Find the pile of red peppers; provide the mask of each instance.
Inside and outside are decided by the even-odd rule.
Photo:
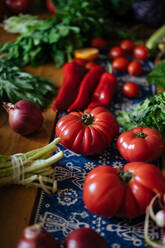
[[[72,61],[65,64],[62,68],[63,82],[62,86],[59,91],[56,99],[53,105],[53,110],[56,112],[63,112],[80,111],[86,108],[92,108],[98,106],[102,106],[106,107],[110,104],[115,93],[117,88],[117,82],[115,74],[108,72],[106,72],[103,66],[92,63],[92,66],[89,67],[85,61],[73,59]]]

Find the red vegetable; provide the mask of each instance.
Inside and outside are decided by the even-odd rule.
[[[17,104],[8,103],[4,103],[3,106],[5,108],[9,115],[9,123],[11,128],[16,132],[22,135],[28,135],[40,129],[41,125],[42,125],[43,119],[41,111],[39,107],[35,104],[29,101],[25,100],[21,100],[16,103]]]
[[[115,93],[117,88],[117,82],[115,74],[107,72],[103,73],[97,86],[93,94],[92,99],[89,105],[88,104],[88,108],[90,108],[98,106],[103,106],[107,107],[110,104]]]
[[[106,165],[98,166],[91,170],[87,176],[84,183],[83,190],[83,200],[88,210],[97,215],[109,218],[115,216],[125,217],[130,219],[138,217],[144,214],[147,207],[153,197],[157,193],[161,193],[165,192],[165,181],[163,176],[160,170],[156,166],[142,162],[133,162],[125,165],[123,169],[116,168]]]
[[[71,106],[69,106],[68,110],[69,112],[75,110],[80,110],[86,108],[89,103],[94,90],[96,87],[98,83],[100,78],[104,71],[104,67],[99,65],[95,65],[97,66],[92,67],[86,74],[83,79],[80,85],[79,90],[77,96],[75,100]]]
[[[115,46],[117,47],[112,47],[114,48],[110,49],[109,54],[110,58],[114,59],[117,58],[122,57],[124,53],[121,47],[119,46]]]
[[[36,224],[35,225],[29,226],[25,228],[19,241],[16,247],[17,248],[60,248],[60,247],[56,239],[43,228],[40,225]]]
[[[58,93],[58,95],[53,106],[53,110],[57,112],[60,111],[66,111],[69,106],[73,103],[77,95],[81,80],[82,80],[86,71],[85,67],[82,65],[73,60],[72,62],[69,62],[65,64],[62,68],[63,78],[63,83]]]
[[[5,5],[10,12],[14,14],[16,14],[26,12],[29,10],[32,4],[32,0],[4,0]]]
[[[86,63],[85,66],[86,69],[89,70],[93,67],[97,65],[95,62],[91,61],[90,61]]]
[[[83,112],[72,112],[68,114],[63,117],[57,122],[56,129],[56,136],[61,138],[61,144],[67,148],[77,153],[87,155],[91,155],[98,154],[104,150],[111,142],[118,131],[118,123],[114,115],[109,111],[105,108],[101,107],[97,107],[93,109],[87,109]]]
[[[142,72],[142,66],[140,62],[138,61],[133,61],[129,63],[128,68],[128,73],[131,75],[137,76],[141,74]]]
[[[123,51],[128,52],[129,53],[133,51],[134,47],[134,42],[130,40],[126,40],[122,41],[120,45]]]
[[[53,14],[57,13],[56,12],[56,8],[52,1],[53,0],[46,0],[46,6],[49,11]]]
[[[126,160],[130,162],[141,161],[146,162],[150,162],[154,161],[160,157],[163,152],[164,148],[164,141],[159,131],[146,127],[137,127],[123,133],[118,137],[117,142],[117,146],[120,153]]]
[[[135,47],[133,51],[133,53],[136,59],[142,60],[146,60],[148,57],[148,48],[146,46],[142,45]]]
[[[127,71],[128,65],[129,64],[127,59],[123,57],[119,57],[119,58],[114,59],[112,63],[112,68],[117,71],[122,72]]]
[[[70,233],[66,238],[65,243],[65,248],[93,248],[91,247],[98,248],[107,248],[107,245],[105,241],[97,232],[92,229],[88,228],[78,228]]]
[[[91,46],[97,48],[101,50],[106,48],[106,44],[104,40],[102,38],[98,37],[94,37],[91,41]]]
[[[139,91],[139,87],[136,83],[132,82],[126,82],[122,87],[122,91],[124,94],[125,95],[130,98],[134,98],[138,96]]]

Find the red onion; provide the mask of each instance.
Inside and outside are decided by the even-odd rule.
[[[11,128],[16,132],[22,135],[28,135],[39,129],[41,127],[43,120],[42,112],[41,111],[39,107],[35,104],[29,101],[25,100],[21,100],[16,103],[17,104],[7,103],[3,103],[3,106],[9,114],[9,123]]]
[[[91,247],[98,248],[106,248],[108,247],[105,241],[97,232],[92,229],[88,228],[79,228],[73,231],[66,237],[65,242],[65,248],[93,248]]]
[[[21,238],[18,243],[16,247],[17,248],[60,248],[60,247],[57,241],[54,237],[38,224],[36,224],[25,228],[22,234]]]

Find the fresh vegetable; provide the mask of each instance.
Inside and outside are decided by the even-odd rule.
[[[120,45],[120,46],[124,52],[125,52],[129,53],[133,51],[134,47],[134,42],[131,40],[123,40]]]
[[[22,235],[19,240],[17,245],[16,248],[54,248],[60,248],[60,246],[55,238],[49,233],[40,225],[39,224],[36,224],[29,226],[24,229]]]
[[[76,98],[81,81],[86,71],[85,67],[79,63],[78,63],[74,60],[72,61],[67,63],[62,67],[63,81],[62,87],[60,89],[58,93],[58,95],[54,103],[53,107],[54,111],[58,112],[61,111],[66,111],[69,106],[73,103]]]
[[[6,7],[11,13],[16,14],[20,13],[27,12],[31,6],[32,2],[31,0],[4,0],[5,5]]]
[[[125,132],[121,133],[117,140],[117,146],[118,150],[123,157],[124,158],[128,161],[131,162],[141,161],[142,162],[153,162],[161,156],[164,150],[164,141],[162,136],[159,131],[146,127],[137,127]]]
[[[165,36],[165,25],[163,25],[155,31],[149,38],[146,42],[145,44],[148,49],[153,49],[157,48],[157,47],[159,43]]]
[[[117,89],[117,80],[115,74],[107,72],[106,72],[104,73],[103,73],[95,90],[92,96],[92,98],[90,104],[89,103],[88,108],[96,107],[97,106],[101,106],[108,107],[112,100]]]
[[[100,37],[96,37],[92,38],[91,42],[91,46],[95,48],[99,48],[97,49],[101,50],[106,48],[106,44],[105,40]]]
[[[83,112],[72,112],[60,118],[56,126],[56,136],[61,138],[61,144],[67,148],[77,153],[88,155],[92,155],[101,153],[112,141],[118,131],[118,124],[114,115],[109,111],[105,108],[101,107],[97,107],[92,109],[87,109]]]
[[[128,130],[132,128],[137,127],[139,126],[152,128],[158,130],[164,137],[165,135],[165,92],[160,92],[160,93],[156,95],[153,97],[147,98],[144,100],[134,108],[131,112],[124,110],[123,109],[120,113],[119,111],[118,119],[119,123],[123,126],[124,130]]]
[[[16,103],[17,104],[7,103],[3,103],[3,107],[5,108],[9,115],[9,123],[11,128],[16,132],[22,135],[27,135],[31,134],[36,131],[38,131],[41,127],[43,122],[43,118],[42,113],[39,107],[35,104],[29,101],[25,100],[21,100]]]
[[[32,102],[36,104],[42,109],[43,109],[47,106],[55,92],[55,89],[53,85],[53,82],[47,79],[40,77],[34,76],[21,70],[21,69],[10,62],[8,62],[4,59],[0,58],[0,101],[3,102],[8,102],[15,103],[20,100],[24,99]]]
[[[91,170],[85,179],[83,190],[83,200],[88,210],[95,214],[100,216],[109,218],[115,216],[125,217],[130,219],[138,217],[144,214],[148,205],[154,196],[156,194],[165,192],[165,181],[161,172],[156,166],[142,162],[133,162],[125,165],[123,169],[116,168],[106,165],[102,165],[98,166]]]
[[[48,10],[53,14],[57,13],[56,12],[56,8],[52,1],[53,0],[46,0],[46,5]]]
[[[64,247],[67,248],[89,248],[93,247],[98,248],[107,248],[107,245],[105,241],[97,232],[90,228],[82,228],[84,227],[73,230],[71,233],[69,233],[65,240],[65,244]]]
[[[117,58],[122,57],[124,53],[123,52],[122,48],[120,46],[116,46],[116,47],[111,48],[109,52],[109,54],[110,58],[114,59]]]
[[[112,63],[112,68],[117,71],[120,72],[122,72],[127,71],[128,65],[129,64],[127,59],[123,57],[119,57],[119,58],[114,59]]]
[[[142,72],[142,68],[143,70],[141,63],[139,61],[133,60],[135,61],[131,61],[128,65],[128,72],[129,74],[135,76],[139,76]]]
[[[152,70],[147,76],[147,82],[150,84],[156,85],[161,87],[165,89],[165,61],[163,61],[159,63],[155,65],[155,66]]]
[[[144,45],[138,45],[140,46],[136,46],[133,51],[134,56],[136,59],[143,60],[143,61],[147,60],[148,56],[148,48]]]
[[[88,61],[85,65],[85,68],[88,70],[97,65],[96,63],[92,61]]]
[[[82,81],[79,88],[78,93],[75,100],[74,101],[68,109],[69,112],[75,110],[81,110],[87,107],[91,99],[91,95],[92,95],[99,81],[101,76],[104,72],[104,67],[99,65],[97,65],[93,67],[87,72]]]
[[[52,156],[50,155],[57,149],[57,145],[61,138],[57,138],[49,144],[43,147],[30,151],[26,153],[20,153],[9,156],[0,155],[0,187],[13,184],[22,185],[27,186],[38,187],[42,188],[45,192],[49,193],[53,193],[57,191],[57,181],[50,177],[54,173],[54,169],[51,166],[63,157],[63,152],[61,151],[57,153]]]
[[[134,98],[138,96],[139,91],[139,87],[136,83],[132,82],[128,82],[124,83],[122,87],[122,91],[124,95],[130,98]]]
[[[77,58],[83,59],[87,61],[92,61],[96,59],[99,53],[99,50],[96,48],[81,48],[83,49],[78,49],[74,51],[74,55],[76,59]]]

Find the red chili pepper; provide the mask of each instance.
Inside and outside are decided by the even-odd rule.
[[[69,106],[73,103],[77,95],[78,91],[78,89],[86,71],[85,67],[82,65],[81,65],[75,61],[72,61],[67,63],[62,67],[63,81],[62,87],[60,89],[58,93],[58,95],[53,106],[53,110],[57,112],[62,111],[66,111]]]
[[[93,108],[93,107],[102,105],[106,107],[107,106],[109,105],[112,100],[113,97],[116,91],[117,87],[117,82],[115,74],[107,72],[105,72],[101,77],[98,85],[95,90],[93,94],[92,99],[89,105],[88,104],[88,108]]]
[[[95,65],[97,66],[92,67],[86,74],[83,79],[80,85],[80,86],[77,97],[76,98],[72,105],[68,108],[68,111],[79,110],[84,109],[89,103],[94,90],[96,87],[102,74],[104,73],[104,67],[99,65]]]

